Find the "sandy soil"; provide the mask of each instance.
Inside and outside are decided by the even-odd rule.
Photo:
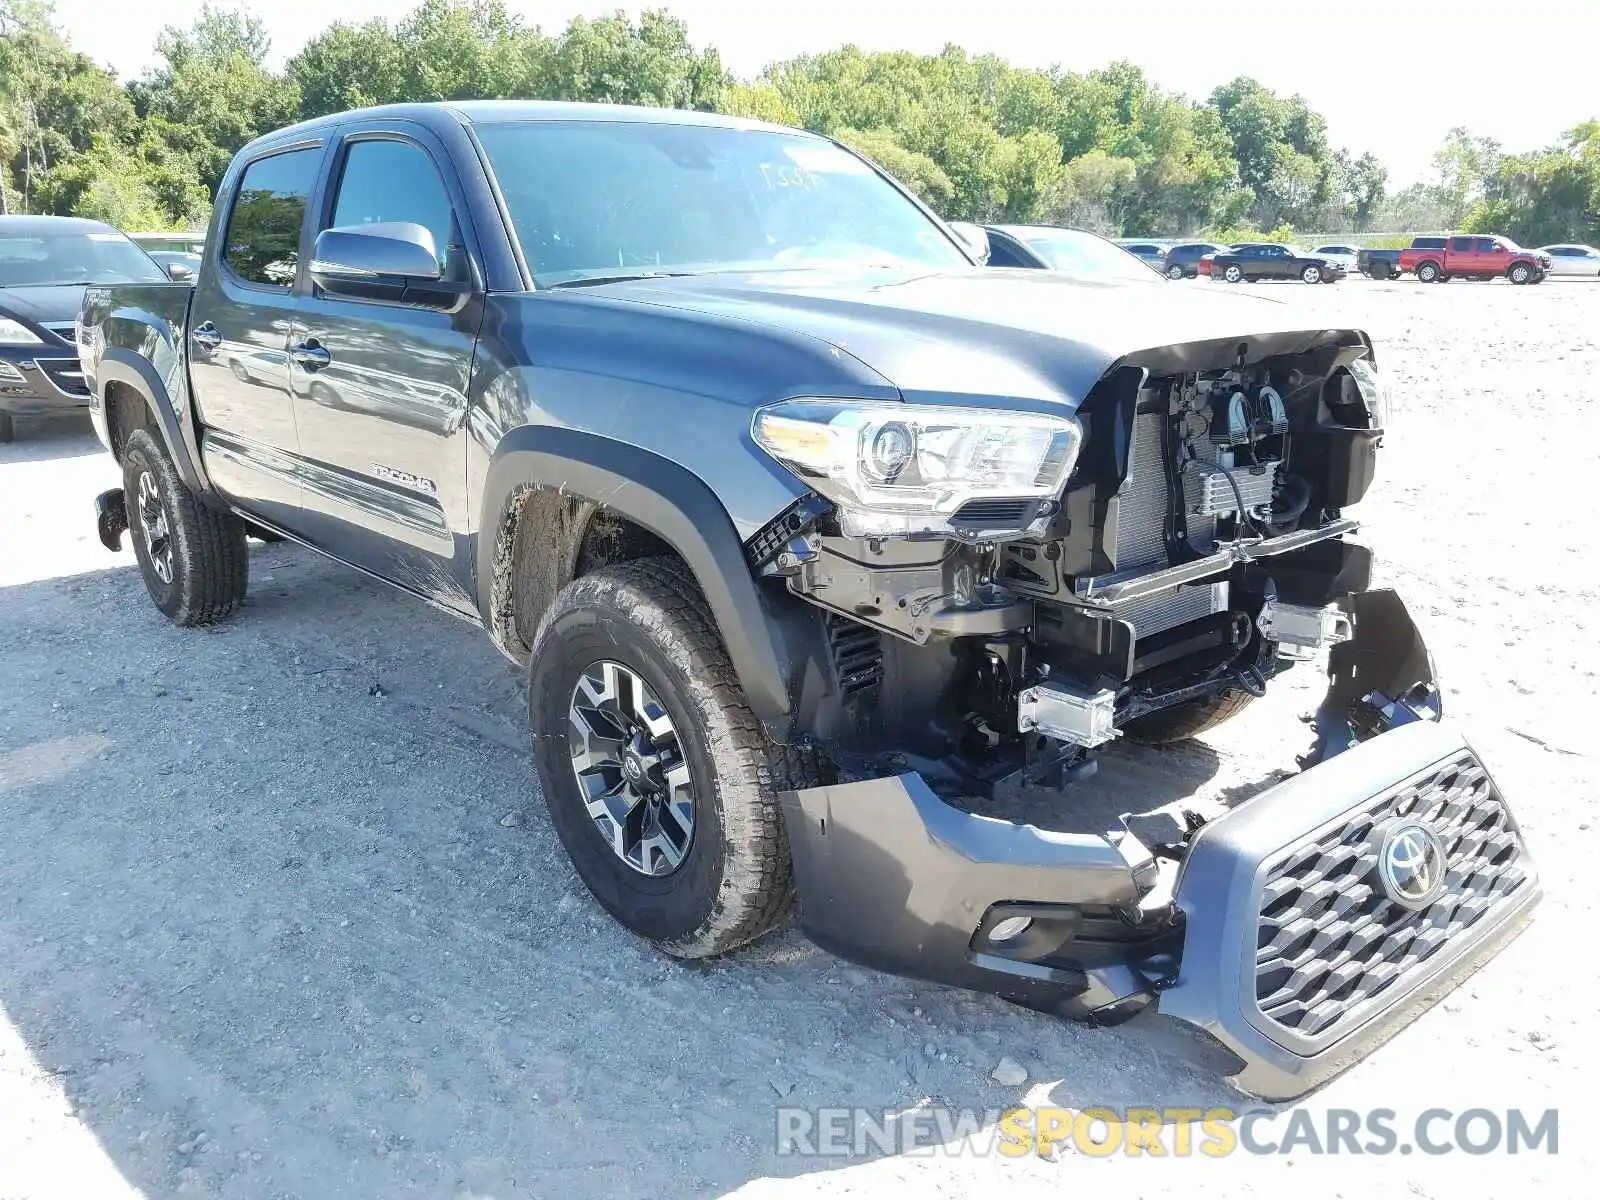
[[[1369,540],[1431,639],[1454,709],[1517,808],[1550,892],[1534,928],[1446,1002],[1309,1102],[1308,1109],[1560,1108],[1560,1154],[1320,1159],[1307,1154],[1172,1161],[869,1155],[824,1161],[774,1155],[775,1105],[1245,1105],[1154,1020],[1091,1031],[976,996],[854,969],[788,932],[714,964],[685,968],[648,951],[603,916],[574,879],[543,816],[526,756],[519,681],[478,631],[292,546],[256,547],[248,610],[209,632],[175,631],[149,605],[129,554],[111,557],[94,540],[89,502],[115,471],[78,421],[28,424],[0,460],[0,1197],[536,1196],[1059,1195],[1088,1186],[1125,1196],[1422,1196],[1593,1195],[1596,957],[1591,948],[1597,769],[1593,724],[1600,566],[1588,505],[1600,468],[1600,284],[1418,286],[1351,281],[1334,287],[1262,286],[1259,292],[1375,334],[1397,406],[1377,492],[1362,506]],[[1111,754],[1102,785],[1156,798],[1257,786],[1302,748],[1317,672],[1307,667],[1206,744],[1166,754]],[[1021,1087],[990,1079],[1003,1056],[1028,1070]]]

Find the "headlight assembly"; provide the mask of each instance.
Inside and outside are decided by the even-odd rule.
[[[1372,428],[1385,429],[1388,423],[1388,405],[1386,391],[1375,364],[1368,358],[1358,358],[1348,364],[1348,368],[1357,385]]]
[[[15,345],[29,345],[42,344],[42,339],[18,322],[10,318],[0,317],[0,344]]]
[[[842,531],[849,536],[909,536],[921,534],[992,535],[1010,519],[1019,535],[1063,489],[1080,449],[1081,426],[1071,417],[970,408],[915,405],[893,402],[803,399],[774,404],[756,412],[752,432],[757,445],[836,505]],[[978,501],[992,502],[981,509],[967,507]]]

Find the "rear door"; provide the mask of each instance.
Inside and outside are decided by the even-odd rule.
[[[217,245],[208,248],[211,269],[202,271],[192,305],[188,344],[190,375],[203,428],[202,453],[211,480],[239,506],[293,531],[299,518],[300,499],[295,457],[300,449],[288,378],[287,353],[295,297],[292,291],[304,258],[308,205],[322,162],[323,144],[315,142],[271,148],[244,165],[231,190],[217,199],[227,208]]]
[[[454,608],[476,610],[464,586],[467,564],[457,562],[456,537],[468,527],[465,469],[467,388],[482,305],[476,295],[455,310],[324,293],[309,279],[295,314],[288,369],[304,461],[306,527],[316,543],[337,556]],[[447,156],[428,131],[402,122],[343,135],[336,144],[316,229],[411,221],[430,230],[446,278],[469,283],[477,277],[464,223],[467,209]]]
[[[1448,240],[1446,259],[1446,271],[1453,275],[1469,274],[1474,273],[1480,269],[1481,256],[1477,246],[1478,239],[1471,237],[1453,237]]]

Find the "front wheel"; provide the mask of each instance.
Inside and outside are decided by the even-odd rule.
[[[1226,690],[1210,697],[1187,702],[1129,721],[1121,730],[1130,742],[1148,745],[1164,745],[1188,740],[1220,725],[1241,711],[1255,698],[1251,693],[1241,690]]]
[[[1317,266],[1309,265],[1302,270],[1301,275],[1302,281],[1307,284],[1316,284],[1322,281],[1322,272]]]
[[[1175,264],[1168,267],[1165,273],[1170,280],[1180,280],[1184,278],[1185,274],[1183,268],[1179,265]]]
[[[165,448],[148,429],[136,429],[129,435],[123,457],[124,496],[131,539],[146,588],[157,608],[179,627],[212,623],[229,615],[245,597],[248,579],[248,552],[244,522],[236,515],[207,507],[185,486]]]
[[[1516,263],[1510,268],[1508,275],[1509,281],[1516,285],[1525,285],[1529,283],[1533,275],[1531,267],[1524,263]]]
[[[791,867],[778,799],[779,791],[821,783],[825,766],[813,750],[774,745],[748,706],[703,597],[689,572],[675,560],[655,558],[607,568],[576,579],[559,593],[541,622],[530,652],[529,711],[535,764],[551,819],[574,868],[596,900],[624,926],[671,955],[688,959],[715,955],[756,938],[784,918],[794,898]]]
[[[1230,265],[1224,270],[1223,278],[1230,283],[1239,283],[1243,278],[1243,273],[1240,267],[1236,265]]]

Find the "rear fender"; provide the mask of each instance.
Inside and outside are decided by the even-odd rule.
[[[139,354],[124,347],[109,347],[102,351],[95,368],[96,399],[99,407],[109,417],[108,395],[113,386],[127,390],[142,400],[185,485],[205,502],[215,507],[223,507],[205,472],[199,451],[197,430],[186,403],[176,404],[151,361]]]

